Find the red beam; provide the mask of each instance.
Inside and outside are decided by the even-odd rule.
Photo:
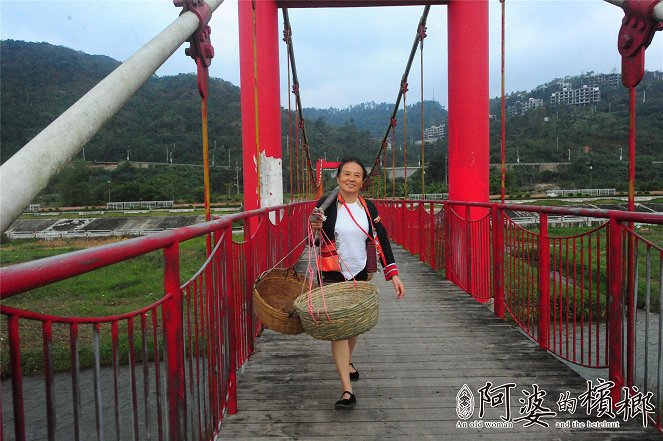
[[[632,212],[616,210],[594,209],[566,207],[552,206],[538,206],[530,205],[471,202],[447,200],[445,204],[456,206],[465,206],[465,205],[477,207],[490,208],[494,205],[501,209],[541,213],[565,215],[570,215],[610,219],[614,219],[621,222],[637,222],[659,224],[663,224],[663,215],[659,213],[654,213]]]
[[[538,286],[539,290],[538,311],[538,341],[541,348],[546,349],[550,349],[550,240],[548,236],[548,217],[546,213],[541,213],[539,220],[538,253],[539,266],[538,273]]]
[[[78,275],[131,258],[167,247],[177,242],[181,242],[228,227],[235,221],[248,219],[253,216],[285,208],[285,204],[272,207],[253,210],[223,217],[215,221],[193,225],[138,238],[102,246],[17,264],[0,269],[0,283],[2,287],[0,298],[4,299],[21,292]],[[24,275],[31,274],[30,278]]]
[[[621,398],[621,390],[624,385],[624,374],[622,364],[622,349],[623,307],[622,303],[623,291],[622,269],[623,265],[622,242],[622,226],[618,221],[611,217],[609,225],[608,258],[608,290],[607,295],[608,299],[608,333],[609,379],[614,383],[610,394],[614,403],[618,403]]]
[[[406,6],[429,5],[441,5],[448,4],[450,0],[435,0],[431,1],[415,0],[327,0],[277,0],[276,3],[278,8],[322,8],[345,7],[370,7],[393,6]]]
[[[488,0],[476,0],[474,1],[454,1],[449,4],[447,15],[448,19],[448,133],[449,169],[449,198],[455,200],[487,202],[489,190],[489,171],[487,165],[489,161],[489,121],[486,116],[489,112],[488,24]],[[472,219],[477,219],[486,215],[482,210],[472,210]]]
[[[170,325],[163,327],[164,338],[166,342],[166,374],[167,392],[166,397],[169,420],[169,431],[170,439],[183,439],[186,426],[185,420],[186,416],[185,381],[183,348],[182,299],[182,293],[180,289],[179,244],[175,243],[163,250],[164,264],[164,289],[169,298],[165,303],[162,312],[162,321]]]

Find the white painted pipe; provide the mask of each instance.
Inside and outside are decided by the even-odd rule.
[[[653,16],[657,21],[662,22],[663,22],[663,1],[660,1],[659,4],[654,7]],[[625,0],[603,0],[605,1],[612,4],[622,7],[625,2]]]
[[[199,21],[194,12],[188,12],[179,16],[176,20],[81,98],[0,167],[0,232],[4,232],[30,203],[48,184],[50,179],[59,173],[64,166],[77,155],[84,145],[91,140],[106,122],[117,113],[136,92],[177,49],[198,29]],[[224,0],[206,0],[213,13]],[[174,7],[173,14],[178,13]]]

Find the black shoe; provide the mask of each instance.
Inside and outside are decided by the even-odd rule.
[[[344,391],[342,395],[340,400],[336,402],[334,406],[335,410],[349,410],[355,407],[357,401],[355,395],[348,391]],[[342,399],[345,394],[349,394],[350,397],[346,399]]]
[[[349,375],[351,381],[357,381],[359,378],[359,373],[356,369],[352,363],[350,363],[350,367],[351,365],[354,370],[355,368],[355,372],[350,372]]]

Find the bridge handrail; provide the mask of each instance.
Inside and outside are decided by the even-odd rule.
[[[663,214],[635,212],[631,212],[616,210],[595,209],[566,207],[546,206],[511,204],[471,202],[449,200],[444,203],[450,205],[458,205],[485,208],[489,209],[495,207],[505,210],[521,211],[552,214],[582,216],[612,219],[622,222],[644,222],[658,224],[663,224]],[[439,201],[421,201],[424,202],[434,202],[439,203]]]
[[[53,256],[28,262],[21,263],[0,269],[0,279],[2,283],[2,289],[0,293],[0,299],[4,299],[28,290],[59,281],[151,252],[166,248],[175,243],[192,239],[232,225],[234,221],[243,220],[254,216],[263,215],[283,209],[289,206],[299,206],[308,202],[298,202],[287,205],[281,205],[263,208],[224,216],[216,220],[208,222],[157,233],[147,236],[78,251],[58,256]]]
[[[656,293],[663,278],[663,250],[661,246],[635,232],[631,224],[663,225],[663,214],[584,208],[505,204],[492,202],[384,200],[377,200],[382,218],[395,241],[437,270],[444,270],[445,277],[482,303],[492,301],[495,316],[513,320],[541,347],[572,363],[589,368],[608,368],[611,400],[615,403],[621,399],[622,388],[634,386],[646,391],[660,390],[661,377],[653,378],[648,372],[663,372],[660,355],[663,345],[661,334],[648,332],[649,328],[663,327],[663,301]],[[549,234],[548,226],[554,218],[580,216],[588,226],[594,221],[601,222],[601,226],[563,236]],[[647,418],[663,431],[661,397],[659,393],[653,400],[654,411]],[[518,225],[519,217],[509,218],[510,211],[520,215],[531,212],[532,224],[538,231],[528,231]],[[657,308],[659,318],[649,317]]]

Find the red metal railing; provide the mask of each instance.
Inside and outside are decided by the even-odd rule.
[[[78,318],[42,314],[1,305],[0,311],[6,319],[11,371],[11,401],[3,399],[0,433],[7,439],[81,439],[83,433],[96,431],[97,440],[109,432],[117,439],[212,439],[217,433],[225,411],[236,413],[236,371],[250,356],[258,324],[252,314],[252,281],[263,271],[279,263],[286,267],[294,264],[303,250],[307,216],[312,208],[311,202],[291,205],[252,211],[224,217],[215,221],[104,246],[11,266],[0,269],[3,299],[61,280],[158,250],[163,250],[164,296],[156,302],[137,311],[115,316]],[[211,233],[214,247],[206,262],[191,279],[182,284],[179,271],[181,242]],[[43,344],[43,378],[23,374],[21,333],[35,324],[40,325]],[[244,243],[232,242],[232,222],[259,218],[254,232],[246,231]],[[93,361],[91,369],[81,369],[79,355],[83,349],[83,332],[90,342]],[[71,366],[69,374],[55,373],[54,352],[67,354]],[[110,355],[110,366],[101,366]]]
[[[90,430],[89,421],[100,439],[109,428],[119,439],[128,436],[179,439],[185,434],[190,439],[209,439],[217,433],[224,411],[236,412],[236,371],[249,357],[258,325],[252,316],[251,283],[263,271],[287,256],[282,266],[293,265],[304,230],[311,203],[301,203],[269,210],[257,210],[157,235],[0,269],[3,298],[156,250],[164,250],[164,298],[138,311],[112,317],[70,318],[40,314],[0,305],[0,311],[6,317],[12,377],[12,403],[3,401],[3,432],[13,426],[16,440],[39,437],[79,439],[82,430]],[[494,298],[495,314],[503,318],[506,314],[544,348],[572,362],[590,367],[608,367],[613,386],[613,399],[618,399],[623,385],[654,393],[655,423],[661,428],[663,304],[663,249],[636,232],[631,223],[663,224],[661,214],[628,213],[615,211],[453,202],[377,200],[381,216],[393,239],[436,269],[444,268],[447,277],[482,302]],[[204,234],[213,234],[213,252],[197,273],[186,283],[180,284],[178,243]],[[40,324],[43,343],[43,379],[22,375],[20,334],[31,322]],[[548,225],[558,215],[608,221],[574,236],[551,236]],[[70,378],[55,373],[53,358],[65,340],[71,367]],[[80,369],[81,333],[88,334],[93,355],[93,369]],[[240,243],[231,241],[231,221],[252,218],[257,222],[246,222],[247,241]],[[39,425],[32,424],[34,402],[44,407],[47,434],[36,435]],[[524,229],[510,215],[512,211],[530,213],[529,223],[536,222],[533,230]],[[56,422],[63,418],[73,423],[59,428]],[[24,383],[35,393],[26,396]],[[101,367],[108,358],[110,367]]]
[[[480,203],[378,200],[380,212],[394,240],[435,268],[444,260],[446,277],[481,302],[494,298],[494,313],[502,318],[506,314],[544,348],[573,363],[592,368],[608,368],[610,380],[614,382],[612,393],[613,403],[619,401],[622,387],[636,387],[653,393],[656,426],[661,429],[663,382],[663,266],[663,249],[634,231],[631,223],[663,225],[663,214],[569,208]],[[604,220],[604,224],[575,235],[557,236],[549,234],[549,224],[562,221],[565,216],[588,223]],[[525,229],[509,214],[528,213],[527,221],[534,229]],[[432,217],[444,223],[426,222],[426,213],[436,213]],[[431,253],[421,243],[434,243],[435,252]],[[421,232],[432,240],[422,242]],[[416,216],[419,212],[419,228],[414,225]]]
[[[444,269],[445,253],[444,231],[445,213],[441,203],[412,201],[409,209],[403,202],[394,200],[375,200],[379,207],[381,220],[394,241],[402,246],[413,254],[419,254],[421,260],[437,270]]]

